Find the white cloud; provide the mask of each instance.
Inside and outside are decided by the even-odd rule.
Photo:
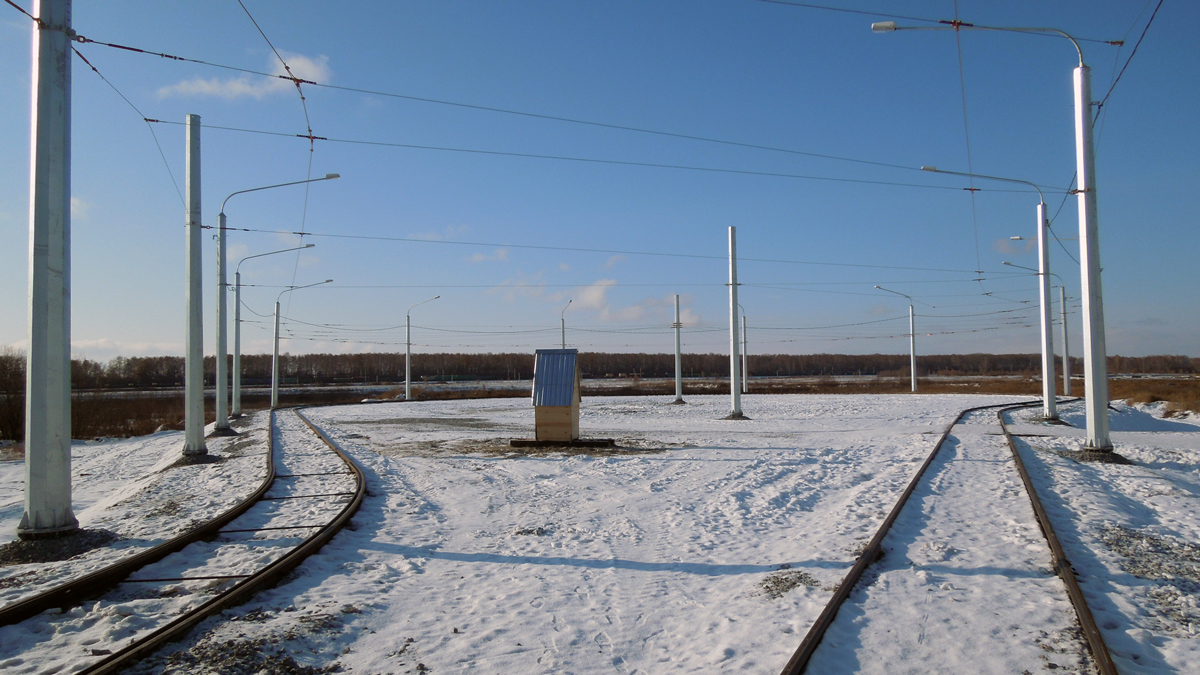
[[[91,210],[93,205],[81,198],[77,197],[71,197],[71,217],[72,221],[77,221],[86,222],[89,218]]]
[[[1014,240],[1010,239],[998,239],[993,242],[992,246],[994,250],[1002,254],[1017,255],[1022,255],[1030,252],[1036,248],[1036,241],[1029,239]]]
[[[607,311],[609,304],[606,296],[608,289],[616,285],[617,281],[613,279],[602,279],[588,286],[582,287],[576,290],[574,299],[580,308]]]
[[[542,272],[532,275],[518,274],[516,278],[511,278],[488,290],[488,294],[500,294],[508,302],[514,302],[517,297],[534,298],[542,298],[546,296],[545,283],[542,278]]]
[[[72,340],[72,358],[85,358],[101,361],[107,361],[117,356],[150,356],[183,355],[183,344],[176,342],[137,342],[104,338],[86,340]]]
[[[626,256],[618,254],[610,257],[606,262],[604,266],[607,269],[612,269],[616,264],[629,260]]]
[[[558,267],[560,271],[567,271],[571,268],[568,264],[564,263],[560,263]]]
[[[464,235],[469,232],[470,227],[466,225],[447,225],[440,231],[430,231],[422,233],[415,233],[409,236],[412,238],[429,241],[438,241],[451,240]]]
[[[471,262],[500,261],[506,261],[508,258],[508,249],[500,248],[490,254],[478,253],[472,255],[469,259]]]
[[[295,91],[295,86],[291,81],[277,77],[268,77],[249,75],[242,75],[231,79],[212,78],[208,79],[194,78],[160,88],[157,93],[159,99],[174,97],[216,97],[228,100],[250,97],[260,100],[271,95]],[[331,71],[328,65],[328,57],[323,55],[313,58],[295,53],[281,52],[293,75],[301,79],[323,83],[331,82]],[[287,77],[287,72],[273,53],[270,57],[269,72],[273,75]]]

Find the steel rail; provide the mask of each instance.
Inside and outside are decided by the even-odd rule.
[[[268,421],[268,451],[266,455],[266,475],[258,488],[245,499],[223,513],[191,530],[142,552],[86,575],[0,608],[0,627],[21,622],[50,609],[66,609],[114,588],[136,571],[183,549],[193,543],[215,537],[222,528],[244,513],[261,499],[271,487],[276,477],[273,453],[273,425]]]
[[[353,498],[330,522],[282,557],[235,585],[226,592],[190,611],[145,637],[81,671],[79,675],[105,675],[122,672],[136,662],[154,653],[167,644],[183,637],[202,621],[215,614],[249,600],[256,593],[274,585],[308,557],[314,554],[345,526],[360,506],[366,491],[365,475],[360,467],[325,434],[301,413],[298,407],[292,411],[337,455],[345,462],[355,476],[356,488]],[[270,456],[274,455],[274,410],[271,414]]]
[[[868,567],[882,557],[882,542],[926,471],[938,454],[953,428],[969,413],[996,408],[1013,408],[1039,405],[1041,400],[1018,404],[1006,403],[968,408],[959,413],[943,432],[929,455],[913,477],[877,531],[820,614],[794,654],[781,671],[781,675],[799,675],[804,672],[813,654],[844,603]]]
[[[1003,415],[1008,409],[1002,409],[996,413],[1033,508],[1038,524],[1050,547],[1054,570],[1066,586],[1068,595],[1075,610],[1083,633],[1100,675],[1119,675],[1099,628],[1088,606],[1073,569],[1054,531],[1049,517],[1040,501],[1034,485],[1022,459],[1013,437],[1009,431]]]

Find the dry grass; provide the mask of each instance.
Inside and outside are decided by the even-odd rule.
[[[1116,400],[1125,400],[1135,404],[1145,404],[1167,401],[1166,412],[1167,416],[1183,414],[1187,412],[1200,413],[1200,379],[1195,378],[1181,379],[1156,379],[1137,378],[1137,379],[1110,380],[1110,398]]]

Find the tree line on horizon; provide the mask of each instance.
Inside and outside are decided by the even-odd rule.
[[[400,383],[404,377],[404,354],[397,353],[281,355],[281,371],[287,383],[308,384],[369,383]],[[174,388],[183,386],[185,358],[178,356],[152,356],[148,357],[117,357],[106,362],[84,359],[72,360],[72,387],[77,390]],[[860,376],[907,377],[909,355],[865,354],[752,355],[748,357],[750,376]],[[528,353],[433,353],[413,356],[413,378],[417,381],[472,380],[530,380],[533,375],[533,355]],[[919,375],[955,376],[1036,375],[1041,369],[1039,354],[954,354],[918,356]],[[582,352],[579,359],[586,378],[669,378],[674,376],[674,354]],[[24,425],[25,356],[15,349],[0,348],[0,438],[19,438]],[[1109,374],[1200,374],[1200,358],[1172,355],[1137,357],[1109,356]],[[683,354],[682,364],[685,377],[728,378],[729,357],[723,354]],[[268,353],[242,356],[243,384],[247,386],[270,384],[271,357]],[[215,382],[215,357],[205,358],[206,382],[210,387]],[[1082,375],[1081,360],[1072,358],[1072,374]]]
[[[281,376],[299,384],[363,383],[404,381],[405,359],[404,353],[364,353],[356,354],[281,354]],[[908,354],[750,354],[747,361],[751,376],[891,376],[908,375]],[[117,357],[105,362],[86,359],[72,360],[72,386],[77,389],[144,388],[183,386],[184,358],[180,356]],[[533,378],[533,355],[529,353],[431,353],[412,356],[413,379],[422,381],[457,380],[525,380]],[[1041,371],[1040,354],[975,354],[918,355],[918,371],[921,376],[1034,375]],[[580,352],[580,362],[585,378],[642,377],[674,377],[674,354]],[[1172,355],[1138,357],[1108,356],[1110,374],[1200,374],[1200,358]],[[728,377],[729,356],[711,354],[683,354],[682,367],[685,377]],[[270,382],[272,357],[267,354],[242,355],[242,381],[245,386]],[[24,356],[9,349],[0,354],[0,388],[10,391],[2,382],[9,381],[24,387]],[[215,383],[215,357],[205,357],[206,384]],[[1072,357],[1072,373],[1082,374],[1082,360]],[[1057,367],[1061,369],[1061,357],[1056,358]]]

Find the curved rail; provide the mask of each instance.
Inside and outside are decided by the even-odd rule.
[[[293,412],[336,454],[344,461],[354,475],[356,486],[352,498],[332,520],[298,546],[266,567],[236,584],[224,593],[199,606],[136,642],[81,671],[81,675],[90,675],[119,673],[137,661],[155,652],[168,643],[181,638],[203,620],[229,607],[243,603],[256,593],[272,586],[307,558],[315,553],[346,525],[360,506],[366,491],[365,475],[360,467],[326,435],[309,421],[297,408]],[[272,411],[270,445],[274,456],[274,411]]]
[[[1101,675],[1118,675],[1107,649],[1075,578],[1074,573],[1057,539],[1004,421],[1003,414],[1011,410],[1039,405],[1040,401],[1013,404],[1009,403],[975,407],[964,410],[946,427],[929,456],[918,470],[876,533],[839,586],[791,658],[782,670],[780,675],[799,675],[804,672],[813,654],[836,617],[838,611],[868,567],[882,557],[883,540],[927,469],[932,463],[954,427],[969,413],[999,408],[997,415],[1034,509],[1039,526],[1051,549],[1055,569],[1066,585],[1071,602],[1075,608],[1087,642]]]
[[[272,485],[275,478],[272,416],[268,425],[268,450],[266,458],[266,474],[262,482],[252,494],[225,512],[193,529],[149,549],[96,571],[6,606],[0,609],[0,626],[15,624],[54,608],[68,608],[115,587],[136,571],[184,549],[190,544],[215,537],[221,529],[243,514],[263,497]]]

